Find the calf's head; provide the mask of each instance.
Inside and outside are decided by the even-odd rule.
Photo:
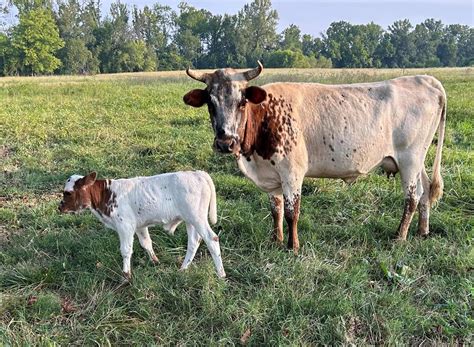
[[[63,198],[59,205],[59,211],[62,213],[66,213],[77,212],[82,210],[91,206],[91,195],[89,189],[94,183],[96,179],[96,174],[97,173],[93,172],[88,175],[84,177],[79,175],[71,175],[66,182],[63,193]]]
[[[266,98],[266,91],[260,87],[252,86],[248,87],[248,82],[256,77],[262,72],[263,68],[262,64],[258,61],[258,67],[244,72],[239,72],[233,69],[221,69],[211,73],[205,73],[187,69],[186,72],[190,77],[206,84],[206,89],[194,89],[184,95],[183,100],[186,104],[195,107],[200,107],[207,104],[215,136],[214,143],[215,149],[222,153],[231,153],[238,154],[240,151],[240,145],[243,140],[245,127],[247,120],[247,113],[245,110],[248,102],[255,104],[263,102]]]

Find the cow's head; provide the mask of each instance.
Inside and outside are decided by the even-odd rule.
[[[78,212],[82,210],[91,206],[91,195],[88,189],[90,187],[93,185],[96,179],[96,174],[97,173],[93,172],[86,176],[74,175],[68,178],[65,185],[63,194],[63,198],[59,205],[59,212],[64,213]]]
[[[221,69],[211,73],[205,73],[186,69],[188,76],[207,85],[206,89],[194,89],[187,93],[183,98],[184,102],[188,105],[195,107],[200,107],[207,103],[215,136],[214,145],[215,149],[223,153],[231,153],[238,154],[240,151],[240,145],[243,140],[245,127],[247,120],[247,114],[245,110],[247,103],[259,104],[266,99],[266,91],[260,87],[252,86],[248,87],[248,82],[256,77],[262,72],[263,68],[262,64],[258,60],[258,67],[244,72],[239,72],[233,69]]]

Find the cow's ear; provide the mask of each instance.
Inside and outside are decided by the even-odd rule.
[[[198,89],[194,89],[184,95],[183,99],[184,103],[193,107],[200,107],[204,105],[208,100],[209,96],[207,91],[206,90]]]
[[[245,96],[251,103],[258,104],[262,102],[266,99],[267,95],[266,91],[263,89],[259,87],[255,86],[252,86],[245,89]]]
[[[96,180],[97,173],[95,172],[91,172],[91,173],[84,177],[83,180],[83,186],[88,186],[93,184]]]

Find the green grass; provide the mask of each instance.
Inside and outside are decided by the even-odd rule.
[[[242,336],[251,345],[381,344],[474,343],[473,289],[474,159],[474,73],[472,69],[436,69],[424,70],[266,70],[257,83],[285,80],[337,83],[379,80],[404,74],[431,73],[442,81],[448,93],[447,132],[442,164],[446,195],[432,212],[430,236],[425,240],[416,236],[416,218],[406,243],[398,244],[392,241],[402,213],[403,199],[398,176],[389,180],[377,171],[349,186],[338,180],[305,180],[300,225],[301,254],[297,257],[270,242],[271,219],[266,195],[241,175],[233,158],[214,154],[211,147],[213,137],[206,109],[191,109],[180,101],[185,92],[200,85],[185,77],[184,72],[83,77],[0,78],[0,158],[2,171],[0,185],[0,344],[143,344],[202,345],[239,344]],[[191,268],[186,272],[177,271],[186,249],[186,233],[181,225],[173,238],[156,226],[151,233],[160,264],[154,267],[136,241],[132,264],[134,277],[132,285],[121,287],[121,259],[117,234],[105,228],[88,212],[78,215],[58,215],[57,206],[65,179],[72,174],[96,170],[102,178],[148,175],[184,169],[202,169],[211,173],[217,188],[220,237],[224,264],[228,277],[224,282],[216,277],[208,250],[202,245]],[[431,147],[427,161],[430,171],[435,151]]]

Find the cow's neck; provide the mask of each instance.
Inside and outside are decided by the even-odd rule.
[[[109,216],[113,209],[115,204],[115,195],[110,189],[110,180],[96,180],[88,189],[90,196],[91,208],[97,212],[101,215]]]
[[[241,144],[241,153],[247,158],[251,156],[256,149],[257,140],[262,134],[265,130],[262,126],[265,118],[266,118],[266,106],[262,104],[255,105],[255,104],[248,103],[245,108],[244,112],[246,113],[245,116],[246,121],[244,127],[244,133],[243,140]]]

